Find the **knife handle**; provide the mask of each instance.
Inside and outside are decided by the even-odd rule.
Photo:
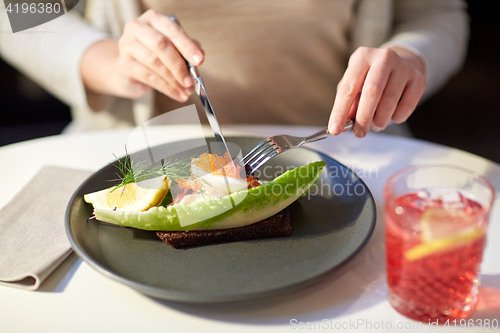
[[[179,53],[186,63],[187,66],[192,77],[196,80],[196,79],[200,78],[197,68],[194,65],[184,58],[184,57],[179,51]],[[169,17],[168,18],[175,22],[180,28],[181,26],[180,22],[175,15],[171,14],[167,16]]]

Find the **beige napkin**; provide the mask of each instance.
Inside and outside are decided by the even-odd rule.
[[[52,166],[44,166],[34,177],[5,207],[0,210],[0,284],[30,290],[36,290],[45,279],[58,267],[71,252],[71,247],[66,235],[64,224],[64,217],[67,204],[72,194],[77,188],[91,173],[90,171],[77,170]]]

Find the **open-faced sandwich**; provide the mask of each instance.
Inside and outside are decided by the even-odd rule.
[[[243,169],[226,157],[205,153],[190,161],[190,171],[184,178],[164,171],[169,170],[168,165],[163,165],[158,171],[148,173],[149,177],[138,177],[128,176],[128,180],[119,185],[85,195],[84,200],[94,206],[94,215],[97,220],[127,227],[156,231],[159,238],[175,248],[189,246],[268,237],[287,236],[292,232],[291,217],[287,207],[307,192],[319,177],[325,165],[323,161],[316,162],[287,171],[270,182],[260,182],[252,176],[246,176]]]

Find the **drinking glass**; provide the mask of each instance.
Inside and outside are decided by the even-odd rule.
[[[418,321],[444,324],[448,321],[467,317],[474,308],[477,301],[478,276],[486,241],[488,221],[495,194],[493,187],[485,178],[471,171],[459,167],[442,165],[418,165],[401,170],[389,178],[384,188],[387,279],[390,304],[400,313]]]

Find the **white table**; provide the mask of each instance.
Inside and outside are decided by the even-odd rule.
[[[500,167],[495,163],[462,151],[421,141],[372,133],[365,139],[357,139],[350,132],[315,143],[310,146],[331,156],[354,170],[365,182],[375,197],[378,213],[376,228],[369,242],[355,258],[317,284],[280,296],[243,303],[196,305],[154,300],[100,274],[75,255],[71,255],[35,293],[7,287],[0,287],[0,332],[232,332],[276,332],[307,331],[306,322],[313,323],[318,331],[370,331],[370,324],[375,332],[391,331],[418,332],[429,330],[428,324],[420,328],[415,323],[393,310],[386,299],[383,208],[382,188],[388,177],[396,171],[406,166],[423,163],[445,163],[465,167],[486,176],[500,192]],[[94,170],[99,169],[114,159],[112,154],[123,155],[124,146],[131,129],[116,130],[45,138],[20,143],[0,148],[0,207],[4,206],[30,179],[45,164]],[[497,201],[492,214],[487,247],[482,266],[482,290],[486,304],[473,318],[500,319],[500,206]],[[309,135],[318,129],[306,127],[247,126],[223,126],[224,134],[265,137],[276,134]],[[190,138],[192,132],[188,126],[169,128],[169,137],[175,136],[178,140]],[[164,143],[167,128],[160,127],[150,131],[150,145]],[[440,328],[440,331],[454,332],[458,329]]]

